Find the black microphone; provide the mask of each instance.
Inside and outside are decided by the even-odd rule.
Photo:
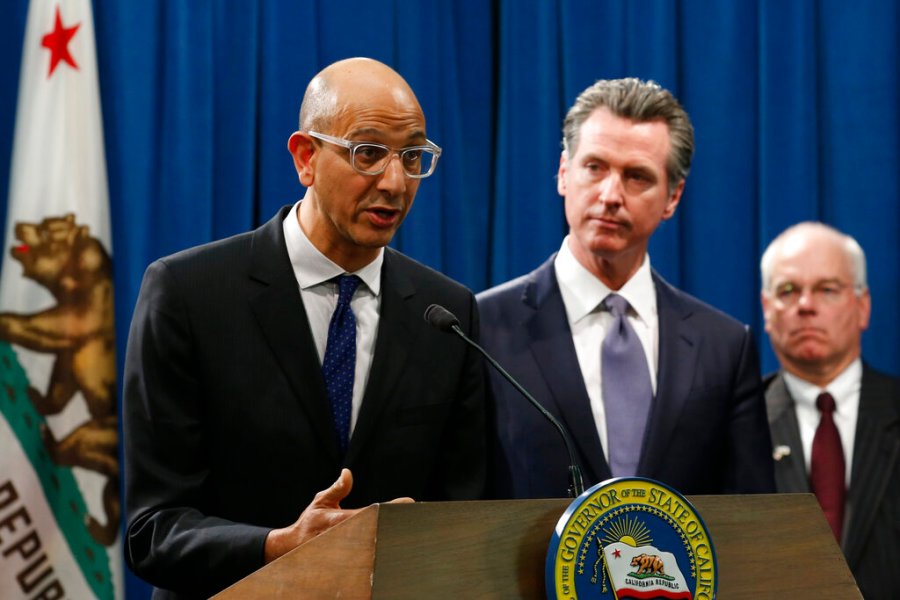
[[[577,462],[572,441],[567,431],[557,419],[550,413],[478,344],[467,336],[460,328],[458,318],[444,307],[437,304],[430,304],[424,314],[424,318],[429,324],[442,331],[455,333],[468,344],[478,350],[492,366],[544,416],[560,433],[569,456],[570,464],[568,468],[569,472],[569,496],[575,498],[581,495],[584,491],[582,474]]]

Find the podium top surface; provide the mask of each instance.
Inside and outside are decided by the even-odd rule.
[[[552,531],[571,500],[567,499],[452,502],[374,505],[225,590],[218,598],[473,598],[545,598],[544,572],[547,549]],[[717,598],[735,600],[777,596],[820,600],[862,598],[815,498],[810,494],[766,494],[754,495],[687,496],[706,524],[716,550],[719,580]]]

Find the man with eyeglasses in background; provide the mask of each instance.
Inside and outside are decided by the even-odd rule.
[[[775,462],[776,489],[780,492],[814,492],[866,600],[897,598],[900,586],[890,574],[900,553],[900,510],[897,503],[900,496],[900,380],[875,371],[861,360],[861,338],[870,321],[871,299],[867,284],[865,255],[856,240],[822,223],[806,222],[788,228],[769,245],[761,259],[762,292],[761,297],[767,332],[782,369],[766,378],[766,398]]]
[[[399,74],[375,60],[356,58],[333,63],[309,82],[300,111],[300,128],[287,143],[306,195],[257,230],[157,260],[146,271],[132,323],[125,366],[124,421],[127,527],[126,556],[133,571],[157,587],[155,597],[208,597],[374,502],[481,498],[486,477],[482,363],[462,341],[432,328],[422,317],[429,304],[439,303],[456,314],[468,335],[478,337],[478,316],[473,294],[461,285],[387,247],[410,208],[421,180],[431,175],[442,151],[425,136],[425,118],[415,95]]]

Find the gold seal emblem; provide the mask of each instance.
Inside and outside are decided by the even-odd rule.
[[[616,600],[656,598],[684,600],[711,600],[715,598],[717,584],[715,551],[706,526],[693,506],[679,493],[661,483],[642,478],[620,478],[605,481],[589,489],[572,503],[559,520],[549,545],[546,572],[546,587],[548,598],[566,599],[607,598]]]

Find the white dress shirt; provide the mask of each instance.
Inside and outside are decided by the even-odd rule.
[[[784,379],[787,390],[794,401],[796,414],[799,426],[806,469],[808,474],[810,470],[812,445],[814,436],[820,420],[820,414],[816,404],[816,399],[821,392],[826,391],[832,395],[836,405],[833,419],[838,430],[845,459],[845,484],[850,487],[856,426],[858,415],[862,374],[862,360],[858,358],[823,389],[784,371]]]
[[[338,284],[330,280],[347,272],[315,248],[299,225],[298,214],[300,202],[298,200],[283,222],[283,227],[288,253],[300,291],[302,300],[314,339],[320,364],[323,360],[327,343],[329,324],[339,296]],[[350,428],[351,436],[357,420],[372,362],[379,321],[381,268],[384,260],[384,251],[382,248],[375,260],[352,274],[356,275],[363,281],[354,294],[350,305],[356,319],[357,344]]]
[[[607,434],[602,393],[601,368],[601,352],[602,342],[613,319],[610,312],[602,309],[601,302],[613,291],[577,261],[569,248],[567,235],[554,262],[556,275],[566,312],[581,372],[590,401],[592,413],[602,446],[607,455]],[[648,362],[652,389],[655,395],[657,381],[659,327],[655,287],[652,280],[649,256],[645,256],[645,260],[638,270],[621,289],[615,292],[626,299],[630,306],[627,318],[640,340]]]

